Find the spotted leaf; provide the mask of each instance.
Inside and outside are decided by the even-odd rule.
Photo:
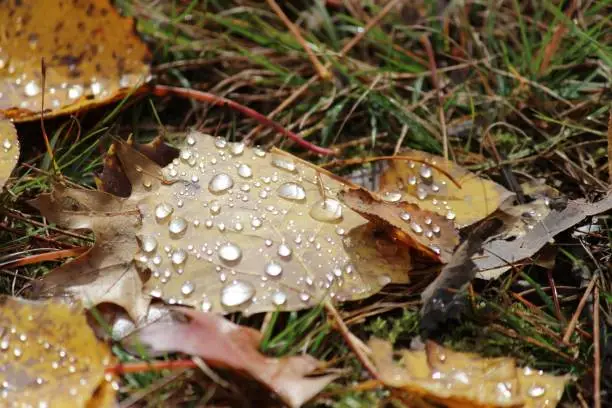
[[[404,202],[390,202],[362,188],[358,188],[340,192],[340,198],[345,204],[377,225],[387,226],[394,237],[430,257],[445,263],[449,261],[455,247],[459,242],[459,235],[452,222],[440,215],[430,211],[420,209],[417,205]]]
[[[388,161],[389,167],[381,176],[380,187],[384,199],[395,202],[406,201],[417,205],[422,209],[432,211],[453,221],[461,228],[472,224],[484,218],[492,213],[513,194],[501,186],[489,180],[481,178],[452,162],[428,153],[412,150],[402,151],[402,155]]]
[[[150,54],[146,46],[135,34],[133,20],[121,16],[108,0],[84,0],[80,1],[40,0],[16,1],[10,0],[3,3],[0,19],[0,114],[17,121],[25,121],[37,118],[40,114],[43,90],[45,94],[45,116],[49,117],[71,112],[116,100],[148,79]],[[45,89],[43,89],[41,62],[44,58],[46,69]]]
[[[427,400],[450,407],[462,408],[479,407],[507,407],[548,408],[556,406],[562,395],[569,376],[554,376],[528,367],[518,368],[514,359],[508,358],[482,358],[475,354],[456,352],[432,342],[427,342],[424,350],[401,350],[395,353],[390,343],[379,339],[372,339],[369,344],[372,351],[372,359],[378,370],[380,380],[388,386],[400,388],[410,393],[421,396]]]
[[[0,188],[3,187],[17,163],[19,158],[19,143],[16,130],[13,124],[6,120],[0,120]]]
[[[96,339],[88,325],[82,308],[55,302],[35,302],[4,296],[0,298],[0,406],[63,407],[115,407],[115,395],[116,384],[110,383],[105,379],[104,368],[113,361],[111,351],[106,345]]]

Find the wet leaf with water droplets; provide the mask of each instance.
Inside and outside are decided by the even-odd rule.
[[[347,206],[358,212],[374,223],[388,228],[396,239],[416,249],[432,258],[445,263],[449,261],[455,247],[459,242],[459,235],[453,224],[442,216],[427,210],[422,210],[416,205],[405,202],[391,202],[362,188],[355,188],[343,192],[338,196]]]
[[[447,161],[442,157],[415,150],[404,150],[397,158],[387,161],[389,168],[383,172],[380,178],[380,189],[384,198],[392,198],[396,201],[405,201],[418,205],[420,209],[432,211],[454,222],[460,227],[468,226],[484,218],[492,213],[503,203],[514,195],[501,186],[491,181],[477,176],[451,161]]]
[[[85,108],[103,104],[119,99],[149,79],[151,55],[146,46],[135,33],[133,19],[121,16],[109,0],[89,0],[76,2],[56,0],[32,0],[6,3],[0,16],[0,114],[17,121],[26,121],[40,118],[41,94],[45,93],[45,116],[49,117],[81,110]],[[46,70],[45,90],[42,88],[41,59],[45,60]]]
[[[0,298],[0,401],[13,403],[7,406],[59,407],[115,407],[115,386],[104,379],[104,368],[113,362],[113,357],[109,348],[97,339],[87,323],[84,310],[78,306],[71,306],[56,302],[36,302],[4,296]]]
[[[139,341],[148,346],[156,353],[165,352],[181,352],[201,357],[211,366],[229,368],[246,373],[272,390],[290,407],[298,407],[316,395],[337,376],[335,375],[326,375],[315,377],[306,377],[320,366],[321,362],[308,355],[293,356],[277,359],[260,354],[259,347],[262,337],[261,333],[254,329],[237,325],[218,315],[185,309],[180,310],[191,319],[187,322],[176,320],[165,320],[147,325],[137,332]],[[278,304],[285,304],[282,296],[274,295]]]
[[[375,338],[370,340],[371,355],[378,372],[379,378],[385,385],[401,389],[409,393],[420,396],[427,401],[446,406],[471,408],[500,407],[552,408],[556,406],[562,396],[569,377],[552,375],[528,368],[518,368],[513,358],[483,358],[475,354],[456,352],[430,341],[426,343],[424,350],[394,350],[389,342]]]
[[[0,189],[2,188],[10,176],[11,173],[15,167],[19,159],[20,147],[16,130],[13,124],[7,120],[0,119]]]

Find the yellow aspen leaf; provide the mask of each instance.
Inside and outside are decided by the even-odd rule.
[[[115,385],[105,379],[105,367],[112,363],[113,356],[108,346],[97,340],[87,323],[84,310],[79,306],[63,304],[56,301],[44,302],[36,302],[5,296],[1,296],[0,303],[0,406],[65,407],[115,407]]]
[[[3,187],[17,163],[19,158],[19,143],[16,130],[13,124],[6,120],[0,119],[0,189]]]
[[[148,79],[150,72],[149,64],[151,57],[146,46],[135,33],[133,19],[121,16],[108,0],[62,1],[58,0],[5,1],[0,18],[0,114],[19,122],[39,118],[43,91],[45,95],[45,118],[78,111],[84,108],[104,104],[121,98]],[[46,66],[46,77],[44,87],[41,66],[43,58]]]
[[[346,205],[376,224],[390,227],[395,238],[418,250],[424,254],[440,262],[447,263],[452,256],[454,248],[459,242],[459,235],[452,222],[448,220],[443,216],[427,210],[420,209],[417,205],[405,202],[391,202],[385,201],[378,196],[362,188],[340,192],[340,198]]]
[[[569,376],[557,376],[527,367],[519,368],[513,358],[484,358],[472,353],[456,352],[430,341],[427,342],[424,350],[400,350],[395,352],[389,342],[378,339],[371,339],[369,345],[372,351],[372,358],[382,382],[389,386],[399,388],[450,408],[495,408],[500,407],[547,408],[555,407],[563,395],[565,384],[569,381]]]
[[[407,283],[411,264],[410,253],[398,249],[398,243],[391,238],[374,233],[365,218],[339,201],[338,192],[351,185],[327,172],[280,150],[269,152],[192,131],[187,137],[177,159],[163,168],[126,143],[117,143],[114,149],[120,163],[123,176],[130,184],[130,196],[124,199],[100,192],[68,189],[60,189],[38,198],[37,205],[45,216],[66,227],[92,229],[96,235],[96,244],[89,253],[49,273],[41,284],[51,294],[61,288],[95,304],[103,300],[125,306],[133,317],[144,316],[141,307],[128,303],[125,293],[132,293],[138,282],[137,276],[143,277],[145,294],[173,304],[191,305],[201,310],[224,313],[241,311],[247,314],[278,309],[293,310],[311,307],[327,297],[339,301],[364,298],[376,292],[386,283]],[[125,191],[118,178],[107,175],[114,189]],[[126,282],[108,286],[122,272]],[[116,295],[102,297],[104,288],[112,288]],[[79,274],[79,270],[88,272],[89,282]]]
[[[413,150],[402,151],[401,155],[388,162],[389,168],[382,173],[380,180],[380,189],[385,200],[394,202],[405,201],[418,205],[422,209],[432,211],[443,216],[456,223],[459,228],[465,227],[485,218],[492,213],[513,194],[501,186],[489,180],[479,177],[456,164],[441,157],[424,152]]]

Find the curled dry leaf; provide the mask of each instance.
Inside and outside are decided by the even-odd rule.
[[[262,336],[259,331],[237,325],[219,315],[187,309],[180,310],[191,319],[187,322],[167,319],[145,326],[137,332],[139,341],[150,347],[153,352],[181,352],[202,357],[210,365],[238,370],[256,379],[271,389],[287,404],[292,407],[298,407],[316,395],[337,376],[327,375],[316,377],[307,377],[322,364],[313,357],[306,355],[278,358],[274,358],[263,355],[258,349]]]
[[[388,386],[400,388],[446,406],[459,408],[482,407],[507,407],[546,408],[555,407],[562,396],[568,377],[550,375],[528,367],[518,368],[514,359],[508,358],[482,358],[475,354],[456,352],[430,341],[426,343],[425,349],[416,351],[404,350],[394,352],[390,343],[379,339],[372,339],[369,344],[373,361],[379,371],[379,378]],[[399,354],[399,360],[394,360],[395,354]]]
[[[56,302],[34,302],[10,297],[2,296],[0,302],[0,406],[65,407],[111,407],[115,405],[115,392],[116,384],[109,382],[104,373],[104,368],[112,362],[111,350],[96,338],[87,323],[84,311],[81,307],[68,305]]]
[[[146,303],[139,296],[140,277],[133,266],[150,275],[145,284],[145,292],[168,303],[190,305],[205,311],[251,313],[274,310],[295,310],[313,306],[327,297],[340,301],[368,297],[389,282],[404,283],[408,281],[411,257],[391,239],[374,233],[364,218],[337,200],[337,194],[347,184],[328,173],[281,151],[268,152],[195,132],[189,134],[178,158],[163,169],[126,143],[116,143],[115,150],[125,177],[131,184],[131,195],[126,200],[105,193],[60,188],[50,194],[40,196],[35,203],[46,217],[66,227],[92,229],[96,235],[96,243],[89,253],[49,273],[43,280],[43,289],[48,293],[71,292],[95,304],[106,301],[124,306],[133,317],[143,316]]]
[[[404,202],[388,202],[362,188],[341,191],[339,197],[345,204],[375,224],[390,227],[393,236],[401,242],[413,247],[432,258],[445,263],[449,261],[455,247],[459,242],[459,235],[452,222],[442,216],[430,211],[420,209],[417,205]]]
[[[489,273],[493,270],[497,275],[521,261],[531,257],[548,243],[553,241],[556,235],[582,221],[587,217],[602,213],[612,209],[612,193],[608,193],[602,200],[590,204],[583,199],[569,201],[563,210],[553,210],[541,221],[530,224],[527,232],[510,241],[503,237],[484,243],[482,254],[474,256],[473,260],[479,272],[478,277],[495,277]]]
[[[392,160],[388,160],[389,168],[381,174],[380,189],[385,200],[393,202],[405,201],[418,205],[420,209],[432,211],[454,221],[461,228],[472,224],[483,219],[492,213],[513,194],[501,186],[491,181],[479,177],[456,164],[441,157],[414,150],[406,150]]]
[[[16,130],[13,124],[7,120],[0,119],[0,189],[3,187],[17,163],[19,158],[19,143]]]
[[[41,195],[31,202],[49,220],[65,228],[92,230],[95,234],[95,244],[82,256],[53,270],[34,286],[39,296],[73,296],[82,300],[85,305],[91,306],[106,302],[114,303],[122,307],[136,320],[145,315],[150,299],[142,293],[143,279],[133,263],[134,254],[139,250],[135,237],[135,231],[139,224],[140,216],[134,207],[130,208],[124,200],[103,192],[72,189],[57,185],[51,193]]]
[[[3,4],[3,11],[0,15],[0,114],[17,121],[26,121],[39,117],[41,108],[41,92],[45,93],[45,116],[49,117],[80,110],[84,108],[102,104],[121,98],[130,90],[149,78],[150,53],[145,45],[135,33],[133,19],[122,17],[108,0],[63,1],[59,0],[31,0],[27,1],[10,1]],[[43,58],[46,66],[45,90],[43,90],[41,63]]]

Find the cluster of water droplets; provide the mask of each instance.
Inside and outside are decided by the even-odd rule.
[[[92,357],[95,353],[78,357],[66,348],[66,344],[56,342],[39,333],[31,333],[9,325],[8,327],[0,327],[0,379],[0,406],[12,406],[4,404],[34,399],[41,393],[37,390],[57,381],[61,382],[57,389],[56,394],[62,390],[74,399],[76,405],[84,405],[91,395],[91,390],[97,388],[98,384],[89,384],[91,376]],[[51,401],[37,400],[37,407],[42,408],[51,407]],[[119,386],[111,376],[105,379],[110,382],[114,389],[118,390]],[[103,361],[94,362],[106,366],[111,362],[107,357]],[[29,322],[35,320],[34,316],[30,315],[25,318]],[[48,398],[58,397],[65,400],[66,396],[55,395]]]
[[[343,250],[343,239],[350,227],[346,220],[366,223],[359,216],[347,210],[337,199],[338,182],[280,153],[268,153],[258,148],[247,148],[241,143],[233,143],[223,139],[191,133],[178,157],[162,171],[170,183],[163,185],[139,206],[143,215],[143,223],[139,239],[141,251],[135,258],[138,262],[152,271],[152,278],[147,284],[150,294],[171,303],[196,305],[206,312],[220,306],[225,310],[270,310],[270,306],[307,305],[323,296],[347,298],[370,289],[360,281],[348,256]]]

